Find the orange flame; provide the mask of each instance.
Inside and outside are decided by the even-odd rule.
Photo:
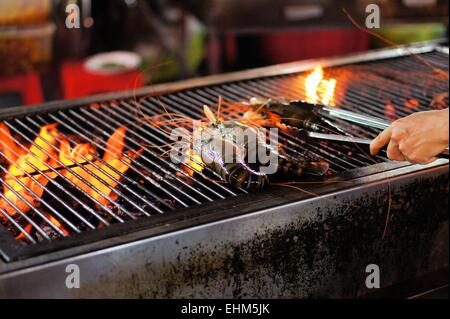
[[[65,236],[69,235],[69,233],[59,221],[50,214],[48,213],[44,213],[44,215],[48,218],[51,223],[62,231]]]
[[[3,134],[8,136],[7,143],[2,145],[2,149],[8,150],[10,154],[4,153],[4,155],[11,164],[8,169],[8,173],[5,173],[4,180],[8,186],[4,185],[4,196],[18,208],[22,212],[28,212],[31,208],[27,202],[34,206],[38,206],[38,200],[36,196],[40,198],[45,190],[35,181],[37,181],[45,187],[49,180],[54,178],[56,174],[52,172],[47,172],[43,174],[36,176],[34,180],[24,174],[24,172],[32,174],[36,171],[34,167],[40,170],[45,171],[49,168],[44,164],[48,163],[52,168],[57,166],[54,159],[53,159],[42,150],[44,150],[49,154],[56,158],[57,154],[55,150],[52,146],[57,146],[57,141],[53,136],[59,136],[55,124],[43,126],[39,135],[34,141],[35,145],[31,146],[27,153],[19,152],[19,147],[14,143],[8,130],[2,130]],[[4,209],[9,215],[13,216],[17,214],[17,210],[3,199],[0,199],[0,207]],[[20,199],[19,194],[25,199]],[[23,154],[17,157],[17,153]],[[11,158],[7,158],[8,154]]]
[[[84,165],[84,169],[80,167],[73,168],[64,174],[69,180],[78,186],[92,198],[96,200],[103,205],[108,205],[108,198],[113,199],[117,199],[117,194],[112,191],[112,188],[116,187],[121,174],[125,173],[129,167],[131,160],[121,155],[124,148],[125,128],[120,126],[111,136],[108,140],[105,153],[103,157],[103,161],[98,160],[93,161],[94,156],[91,154],[96,154],[95,148],[89,144],[80,144],[71,149],[68,141],[63,141],[59,158],[61,162],[68,166],[73,165],[76,163],[82,164],[88,160],[95,164]],[[71,172],[77,173],[77,176]],[[99,189],[98,193],[95,189]],[[116,168],[114,170],[110,167]]]
[[[33,225],[29,224],[28,225],[24,227],[24,230],[29,234],[31,232],[32,226]],[[17,240],[21,239],[25,239],[26,237],[26,236],[23,232],[21,233],[17,236],[16,237]]]
[[[325,79],[324,76],[323,69],[319,64],[311,74],[307,76],[305,81],[306,101],[310,103],[320,103],[324,105],[331,106],[335,106],[335,99],[334,99],[336,84],[337,83],[336,79]]]
[[[124,173],[128,170],[131,160],[124,155],[126,128],[120,127],[111,135],[106,144],[106,150],[101,160],[94,160],[97,155],[96,147],[88,143],[71,146],[70,142],[58,132],[56,123],[43,126],[33,144],[27,151],[15,144],[8,127],[4,123],[0,123],[0,151],[9,164],[8,170],[4,175],[3,195],[7,200],[0,198],[0,208],[12,217],[18,213],[15,207],[23,213],[27,213],[34,207],[39,207],[39,202],[44,192],[44,188],[50,181],[59,175],[48,168],[60,169],[60,174],[64,176],[101,204],[106,206],[110,199],[116,199],[118,195],[112,190],[117,186],[117,182]],[[54,226],[58,227],[65,235],[69,233],[60,222],[47,212],[42,212]],[[76,164],[85,166],[68,169],[64,168]],[[32,229],[31,225],[27,225],[24,230],[29,233]],[[24,233],[15,238],[24,239]],[[34,176],[32,178],[27,176],[24,172]],[[37,170],[42,171],[37,174]],[[9,204],[9,200],[13,205]]]

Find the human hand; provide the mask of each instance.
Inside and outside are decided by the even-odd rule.
[[[449,109],[444,110],[421,112],[415,113],[394,122],[376,138],[372,142],[370,146],[371,155],[375,155],[384,146],[388,143],[387,153],[389,160],[406,161],[417,164],[427,164],[436,160],[436,156],[445,150],[449,144]]]

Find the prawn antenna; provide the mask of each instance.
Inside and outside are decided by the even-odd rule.
[[[204,112],[206,116],[209,120],[212,123],[216,123],[217,121],[217,120],[213,113],[207,105],[204,105],[203,108]]]

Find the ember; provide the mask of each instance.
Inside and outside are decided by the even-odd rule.
[[[414,99],[410,99],[404,104],[405,106],[405,107],[411,110],[415,110],[419,108],[420,105],[418,100]]]
[[[397,119],[397,116],[395,108],[392,102],[392,101],[388,100],[386,104],[384,114],[385,118],[386,118],[393,121]]]

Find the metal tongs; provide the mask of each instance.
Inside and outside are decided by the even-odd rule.
[[[326,107],[322,107],[320,112],[326,114],[331,117],[338,118],[350,122],[366,126],[383,130],[389,127],[393,123],[387,120],[365,115],[359,114],[354,112],[333,108]],[[315,132],[308,132],[309,137],[313,138],[336,141],[353,143],[369,145],[372,141],[371,139],[354,137],[350,136],[334,134],[327,134]],[[448,148],[443,152],[435,157],[439,158],[449,159],[449,150]]]

